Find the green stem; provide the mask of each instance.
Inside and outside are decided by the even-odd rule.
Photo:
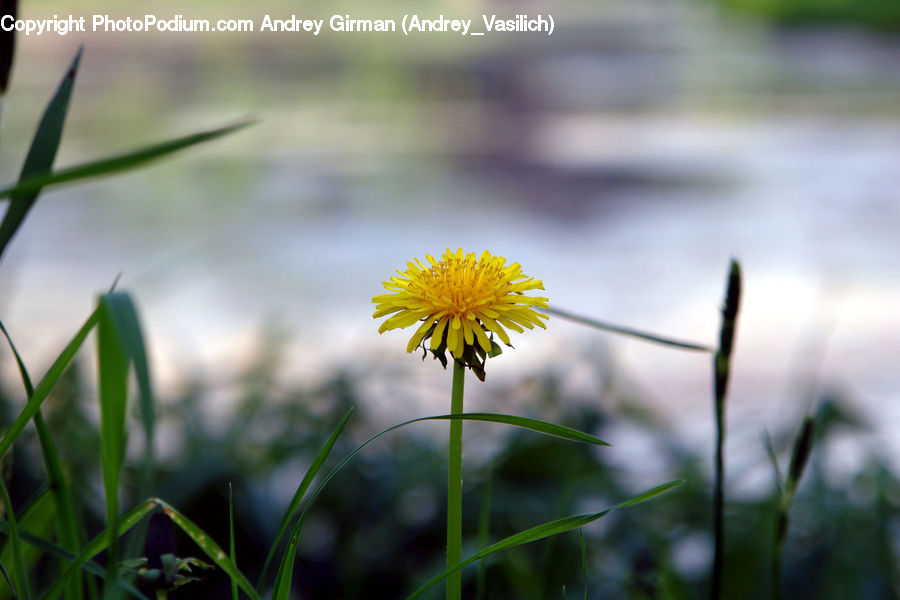
[[[159,600],[167,600],[168,596],[168,592],[165,590],[158,590],[156,594],[156,599]]]
[[[447,569],[462,561],[462,419],[453,419],[450,424],[448,475],[447,538]],[[451,401],[451,414],[459,414],[463,412],[463,400],[465,367],[454,360]],[[461,571],[456,571],[446,578],[446,600],[461,600]]]

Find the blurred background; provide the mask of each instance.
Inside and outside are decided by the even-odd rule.
[[[262,122],[248,130],[139,172],[44,193],[0,266],[0,315],[35,374],[49,364],[117,275],[141,306],[162,414],[160,495],[222,526],[227,481],[234,480],[249,562],[266,547],[311,455],[349,404],[360,410],[348,444],[401,420],[446,411],[450,377],[437,364],[403,352],[408,332],[377,334],[371,298],[405,261],[451,247],[503,255],[543,282],[553,306],[588,316],[712,346],[730,257],[741,260],[746,280],[729,403],[729,451],[735,569],[730,598],[758,598],[773,484],[760,434],[768,429],[783,452],[806,411],[820,411],[825,428],[788,552],[791,598],[896,598],[897,484],[900,330],[900,8],[894,0],[608,0],[599,3],[459,2],[401,4],[269,2],[265,8],[209,2],[22,2],[21,18],[96,14],[198,18],[329,18],[332,14],[401,19],[404,13],[480,19],[482,15],[553,14],[554,34],[510,33],[473,38],[450,34],[128,33],[21,36],[3,120],[0,175],[14,181],[43,106],[80,43],[85,52],[57,165],[65,166],[251,116]],[[596,597],[654,597],[647,582],[661,572],[671,593],[702,590],[711,549],[705,508],[713,432],[709,357],[616,337],[554,318],[548,330],[515,337],[515,350],[489,362],[487,382],[467,388],[467,409],[526,414],[590,429],[615,445],[597,452],[467,424],[470,514],[474,521],[489,480],[499,536],[576,509],[595,510],[663,481],[688,476],[684,489],[593,530]],[[441,549],[441,426],[424,425],[385,443],[334,482],[329,512],[310,525],[298,571],[298,594],[312,598],[399,597],[440,567]],[[580,559],[574,537],[493,563],[482,593],[491,598],[558,597],[561,583],[579,590]],[[58,399],[59,423],[95,422],[89,352]],[[90,494],[95,458],[83,433],[69,427]],[[10,415],[21,400],[12,359],[1,362]],[[526,583],[535,561],[552,575]],[[385,557],[409,556],[402,573]]]

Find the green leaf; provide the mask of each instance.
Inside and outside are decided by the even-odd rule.
[[[45,173],[21,180],[15,185],[0,189],[0,199],[35,193],[44,187],[113,174],[136,168],[176,152],[235,132],[256,123],[256,121],[246,120],[225,126],[177,138],[111,157],[56,171],[52,173]]]
[[[654,488],[642,494],[608,509],[598,512],[567,517],[545,523],[508,537],[485,548],[459,563],[432,578],[409,596],[406,600],[412,600],[418,597],[428,589],[451,574],[478,560],[496,552],[522,545],[582,527],[608,514],[614,510],[629,507],[654,497],[681,483],[680,481],[672,481]]]
[[[61,459],[44,421],[39,408],[34,416],[35,426],[54,501],[57,524],[57,536],[62,546],[70,550],[75,550],[79,545],[79,537],[74,512],[74,504],[71,493],[71,486],[66,478]],[[30,376],[18,351],[5,326],[0,321],[0,330],[6,338],[18,366],[27,397],[31,399],[34,394],[34,390]],[[79,572],[76,584],[66,591],[66,600],[81,600],[84,596]]]
[[[73,86],[82,53],[80,48],[43,114],[21,172],[20,181],[41,176],[50,172],[59,146]],[[11,201],[0,225],[0,257],[25,218],[38,196],[41,188],[40,186],[29,191],[9,195]]]
[[[44,377],[38,384],[25,406],[0,441],[0,456],[6,453],[21,433],[25,426],[34,416],[43,402],[56,385],[80,348],[88,334],[97,325],[99,318],[99,309],[96,309],[90,316],[53,364]]]
[[[279,530],[267,556],[258,585],[260,592],[264,585],[271,562],[278,547],[290,523],[298,509],[306,492],[332,449],[338,437],[345,427],[354,409],[352,407],[345,415],[333,430],[323,446],[318,452],[304,476],[293,497],[283,517]]]
[[[154,466],[154,455],[153,444],[155,425],[154,397],[142,330],[136,309],[130,295],[124,292],[111,292],[104,295],[102,301],[105,306],[111,320],[110,324],[114,327],[123,350],[134,369],[139,391],[139,403],[145,438],[145,456],[142,486],[144,494],[149,493],[152,482]]]

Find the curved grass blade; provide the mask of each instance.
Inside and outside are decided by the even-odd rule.
[[[0,199],[14,197],[27,194],[35,194],[44,187],[66,183],[89,178],[111,175],[136,168],[176,152],[235,132],[258,122],[253,120],[246,120],[225,126],[188,135],[145,147],[138,150],[56,171],[52,173],[45,173],[21,180],[17,184],[0,190]]]
[[[70,565],[51,585],[40,597],[40,600],[57,600],[71,579],[78,570],[84,568],[90,559],[108,547],[112,537],[117,538],[129,530],[145,516],[158,506],[162,505],[161,501],[156,498],[152,498],[117,518],[117,529],[114,530],[109,526],[85,546],[77,556],[73,557]],[[110,534],[114,531],[118,531],[114,537]],[[127,583],[120,584],[127,589]],[[103,570],[97,567],[104,576]]]
[[[534,419],[510,415],[491,413],[465,413],[461,415],[445,415],[429,417],[434,420],[448,420],[464,418],[465,420],[491,422],[511,425],[571,441],[606,446],[612,445],[589,434],[564,426]]]
[[[20,530],[20,537],[23,541],[44,553],[57,557],[65,561],[68,565],[78,557],[72,552],[58,546],[28,531]],[[88,561],[79,566],[78,568],[88,573],[90,573],[102,579],[106,577],[106,570],[95,563]],[[149,598],[143,594],[136,588],[124,581],[121,585],[134,596],[143,600],[149,600]],[[0,533],[8,534],[9,530],[9,524],[0,518]]]
[[[74,551],[80,544],[79,536],[74,514],[74,505],[71,494],[71,488],[65,476],[60,456],[46,426],[40,407],[34,415],[35,427],[49,481],[55,507],[58,539],[63,547]],[[26,394],[29,399],[35,394],[30,376],[20,355],[12,339],[4,325],[0,321],[0,330],[6,338],[18,366]],[[66,591],[66,600],[81,600],[83,596],[80,573],[78,572],[76,584]]]
[[[28,572],[26,568],[16,519],[12,503],[9,496],[7,488],[1,476],[0,478],[0,491],[8,519],[9,527],[9,542],[11,545],[14,565],[13,574],[13,579],[15,583],[15,590],[17,597],[21,597],[26,600],[30,600],[31,596],[28,581]]]
[[[545,308],[544,312],[575,322],[613,333],[619,334],[650,342],[690,351],[713,353],[715,348],[701,344],[673,339],[630,328],[620,326],[574,314],[570,312],[556,308]]]
[[[200,547],[213,562],[217,565],[253,600],[262,600],[260,596],[249,581],[219,546],[212,540],[210,536],[173,507],[161,499],[154,499],[157,504],[162,507],[173,521],[177,525]]]
[[[432,578],[409,596],[406,600],[414,600],[431,587],[453,573],[478,560],[496,552],[522,545],[582,527],[608,514],[614,510],[625,508],[650,499],[678,485],[681,481],[676,480],[653,488],[642,494],[608,509],[598,512],[567,517],[542,524],[508,537],[485,548],[459,563]]]
[[[44,377],[38,384],[25,406],[0,441],[0,457],[4,454],[13,444],[29,421],[33,418],[43,402],[56,385],[80,348],[88,334],[97,325],[99,318],[99,307],[88,318],[81,328],[52,365]]]
[[[294,515],[297,511],[305,494],[330,452],[340,434],[346,425],[355,408],[351,407],[334,429],[325,443],[316,455],[296,491],[285,513],[277,535],[266,558],[258,584],[257,590],[261,592],[269,570],[274,555]]]
[[[20,181],[38,177],[50,172],[59,146],[73,86],[83,49],[79,48],[70,66],[45,110],[34,137],[20,175]],[[0,225],[0,256],[1,258],[8,244],[24,220],[39,194],[41,186],[29,190],[9,195],[11,201]]]
[[[358,446],[340,461],[323,479],[312,495],[302,511],[283,556],[276,576],[272,599],[283,600],[288,598],[291,578],[296,551],[296,547],[306,514],[325,486],[347,462],[368,445],[384,435],[407,425],[424,421],[453,419],[485,421],[512,425],[570,440],[608,446],[609,444],[597,438],[570,428],[541,421],[508,415],[487,413],[463,413],[459,414],[420,417],[393,426],[373,436]]]

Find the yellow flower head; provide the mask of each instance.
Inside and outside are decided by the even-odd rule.
[[[421,320],[421,324],[408,343],[407,352],[411,352],[430,338],[429,349],[442,359],[444,350],[449,350],[453,357],[474,369],[473,362],[479,363],[482,373],[485,355],[499,353],[499,348],[488,336],[495,333],[505,344],[511,345],[505,328],[520,332],[525,328],[532,329],[535,325],[546,328],[542,320],[549,318],[531,307],[547,308],[548,298],[525,296],[525,291],[544,288],[542,282],[524,275],[518,262],[507,266],[505,257],[491,255],[486,249],[477,259],[475,253],[465,254],[459,248],[455,253],[447,249],[439,261],[430,255],[425,255],[430,266],[425,266],[418,258],[407,263],[408,268],[382,284],[391,292],[373,297],[376,308],[373,318],[392,315],[380,325],[379,333],[398,328],[405,328]]]

